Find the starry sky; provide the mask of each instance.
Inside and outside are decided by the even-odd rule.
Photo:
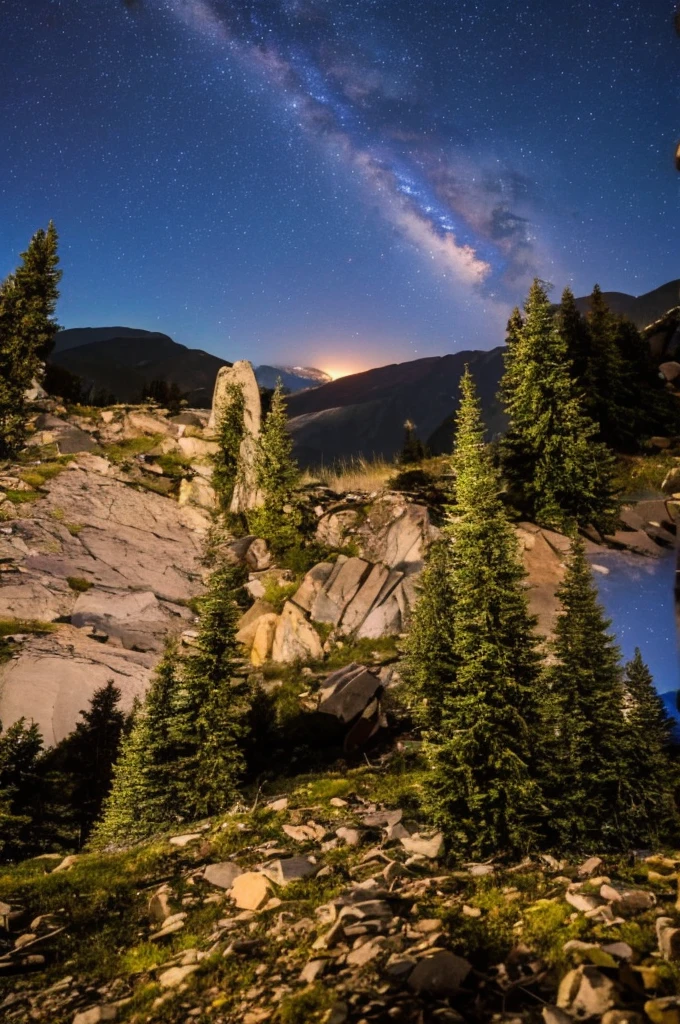
[[[680,180],[672,164],[680,128],[680,41],[672,31],[675,0],[512,0],[123,0],[0,0],[0,275],[11,270],[32,231],[52,217],[60,233],[64,276],[59,318],[66,327],[120,324],[168,332],[178,341],[233,359],[315,365],[339,374],[385,363],[501,343],[506,316],[535,275],[583,294],[593,285],[639,294],[679,276]]]

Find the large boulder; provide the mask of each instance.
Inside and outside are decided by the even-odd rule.
[[[255,463],[256,441],[260,433],[262,413],[259,389],[251,363],[245,360],[235,362],[232,367],[221,367],[216,378],[211,415],[208,426],[208,430],[215,431],[225,410],[230,402],[229,391],[230,385],[237,384],[242,388],[245,403],[244,416],[244,427],[245,431],[240,450],[241,470],[240,477],[236,484],[231,504],[231,512],[240,513],[259,506],[262,502],[262,497],[257,486],[255,475]]]
[[[344,724],[348,724],[361,715],[372,700],[381,694],[383,687],[382,680],[365,666],[357,663],[351,663],[328,676],[321,686],[318,710],[321,714],[332,716]]]
[[[302,611],[289,600],[285,605],[276,626],[272,647],[272,660],[281,663],[290,663],[300,660],[313,660],[320,659],[323,655],[323,649],[319,635],[312,625],[305,617]]]
[[[345,610],[356,594],[370,570],[370,563],[361,558],[355,557],[348,558],[340,556],[324,587],[317,595],[311,610],[311,616],[315,621],[337,625],[340,621]]]

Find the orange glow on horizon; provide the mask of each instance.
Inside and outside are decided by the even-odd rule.
[[[359,371],[351,369],[338,369],[324,368],[324,372],[330,376],[332,380],[336,380],[345,376],[350,375]]]

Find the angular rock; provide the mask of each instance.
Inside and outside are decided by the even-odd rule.
[[[73,1019],[72,1024],[103,1024],[103,1022],[114,1021],[118,1014],[118,1009],[115,1005],[109,1004],[102,1004],[91,1007],[84,1011],[78,1012]]]
[[[264,571],[270,567],[272,560],[272,556],[264,539],[260,538],[255,538],[249,546],[245,554],[245,561],[247,566],[253,571]]]
[[[374,562],[380,562],[388,567],[410,573],[421,570],[427,548],[435,533],[430,524],[428,509],[424,506],[408,502],[402,495],[391,492],[373,504],[364,523],[355,531],[363,556]]]
[[[331,715],[346,724],[352,721],[363,712],[372,699],[382,693],[382,683],[378,676],[361,664],[352,663],[328,676],[322,683],[318,711],[323,714]]]
[[[404,618],[404,612],[406,604],[401,587],[401,579],[397,579],[395,573],[389,576],[385,587],[389,592],[386,597],[381,596],[370,611],[357,631],[357,638],[374,639],[385,636],[395,636],[403,632],[406,625]]]
[[[198,969],[198,965],[194,964],[189,965],[173,967],[161,973],[158,979],[161,988],[166,989],[176,988],[180,985],[192,974]]]
[[[189,833],[171,837],[168,841],[172,845],[182,848],[192,842],[194,842],[202,838],[201,833]]]
[[[607,1011],[615,1006],[618,994],[618,988],[615,982],[605,975],[596,966],[582,965],[566,974],[559,986],[557,1000],[557,1007],[580,1019],[599,1018]]]
[[[276,630],[279,620],[276,614],[271,613],[260,618],[257,623],[250,654],[251,665],[259,668],[271,658]]]
[[[424,992],[439,998],[444,998],[455,995],[459,991],[472,969],[471,965],[467,960],[448,951],[441,951],[431,957],[421,960],[408,977],[408,986],[417,993]]]
[[[626,890],[620,894],[620,898],[614,901],[612,908],[615,914],[625,918],[651,909],[656,904],[656,899],[653,893],[641,890]]]
[[[266,902],[271,894],[271,883],[265,875],[259,872],[250,871],[239,875],[235,880],[229,894],[239,909],[250,911],[255,911],[261,908]]]
[[[589,858],[580,865],[577,872],[579,877],[584,878],[591,877],[603,867],[603,862],[601,858],[595,857]]]
[[[656,930],[660,954],[667,960],[680,959],[680,928],[675,926],[673,919],[666,917],[659,917],[656,921]]]
[[[304,857],[291,857],[274,861],[262,869],[262,873],[277,885],[284,886],[291,882],[313,876],[320,867]]]
[[[341,632],[348,634],[353,632],[360,627],[370,612],[374,604],[379,598],[390,575],[390,571],[383,565],[377,564],[372,566],[368,574],[355,595],[345,609],[340,624]]]
[[[316,565],[307,573],[298,589],[292,598],[293,603],[309,614],[316,598],[332,574],[334,567],[333,563],[325,562]]]
[[[374,959],[383,951],[385,940],[381,937],[370,940],[355,948],[347,954],[346,961],[348,965],[356,967],[362,967]]]
[[[172,912],[170,904],[170,898],[168,892],[160,892],[153,895],[149,902],[149,915],[154,922],[158,923],[162,923],[171,916]]]
[[[209,884],[224,889],[231,889],[237,877],[243,873],[240,867],[234,862],[227,861],[207,865],[204,871],[203,876]]]
[[[541,1010],[544,1024],[573,1024],[573,1019],[569,1014],[555,1006],[549,1005],[545,1005]]]
[[[319,660],[323,655],[323,649],[320,638],[313,626],[309,623],[300,609],[293,602],[287,601],[276,626],[272,649],[272,660],[281,663],[290,663],[299,660]]]
[[[400,841],[405,850],[409,853],[424,856],[429,859],[435,859],[441,855],[444,849],[444,839],[442,833],[438,832],[433,835],[428,837],[422,836],[416,833],[408,837],[402,837]]]
[[[584,913],[588,911],[593,910],[603,905],[603,901],[600,898],[576,892],[571,892],[567,891],[565,895],[566,902],[579,911]]]
[[[349,534],[359,521],[359,512],[355,509],[348,508],[330,512],[320,518],[316,530],[316,538],[318,542],[332,549],[341,548],[345,546]]]
[[[370,570],[370,564],[361,558],[351,557],[341,563],[338,573],[332,573],[323,589],[319,592],[314,601],[311,611],[311,617],[315,621],[337,625],[340,621],[345,610],[352,600]]]

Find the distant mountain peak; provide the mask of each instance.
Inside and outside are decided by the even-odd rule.
[[[328,383],[332,380],[331,376],[324,371],[314,367],[302,366],[262,365],[255,368],[255,375],[258,382],[262,387],[272,388],[276,386],[276,382],[280,378],[284,387],[291,392],[296,392],[323,385]]]

